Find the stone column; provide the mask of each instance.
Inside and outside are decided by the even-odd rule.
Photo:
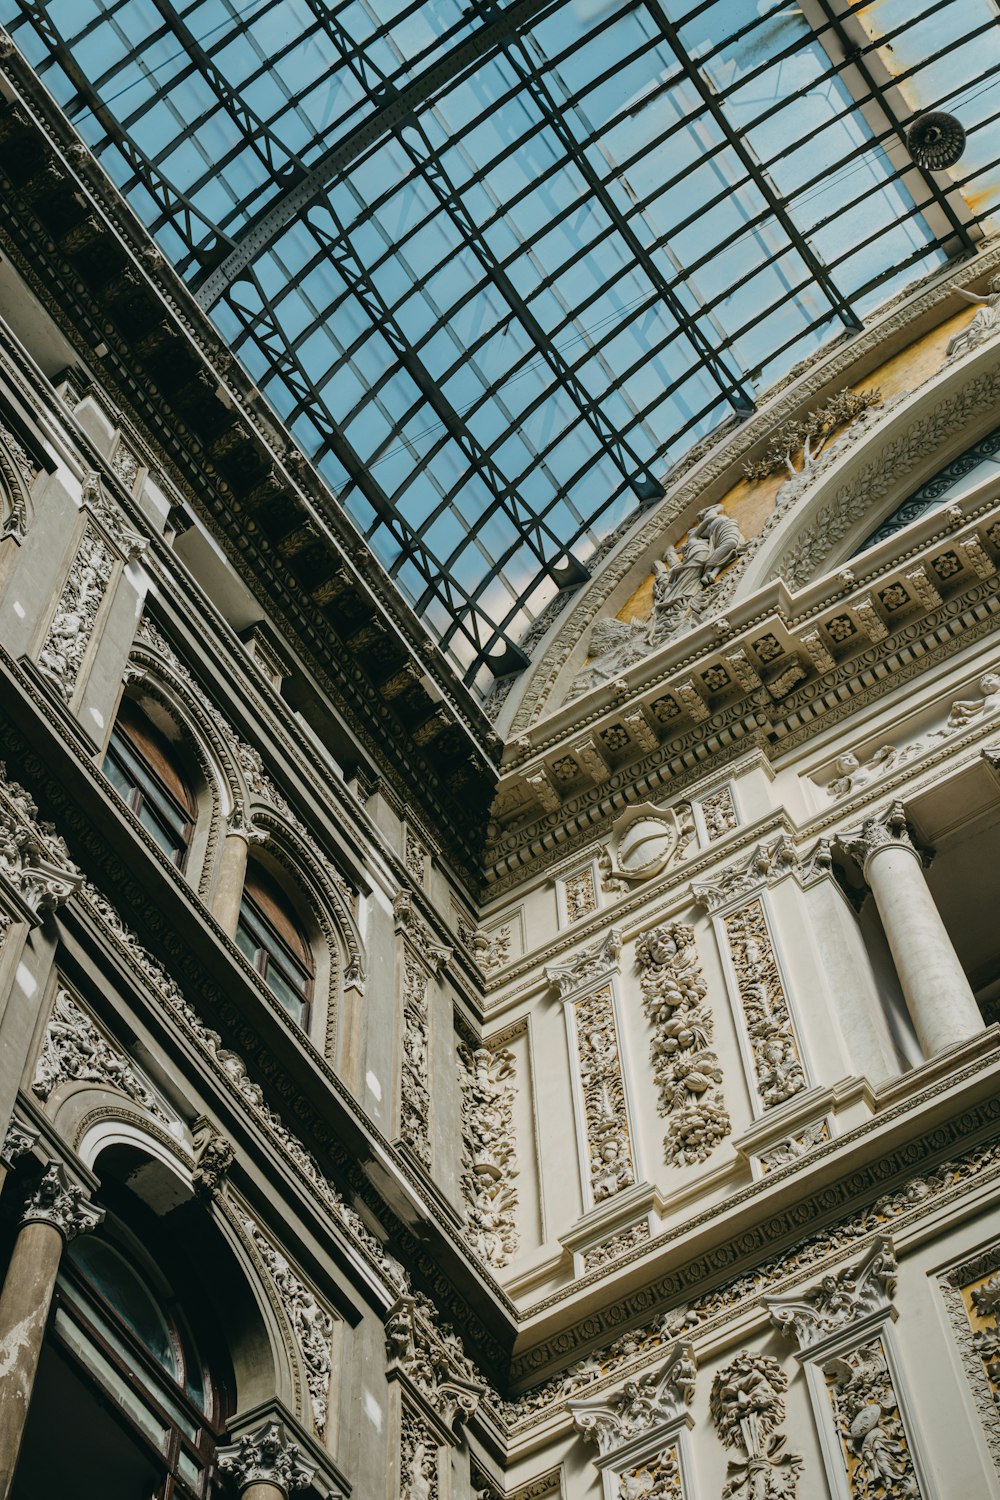
[[[272,1419],[241,1435],[237,1441],[216,1451],[219,1471],[229,1477],[234,1491],[242,1500],[285,1500],[296,1491],[304,1489],[312,1483],[316,1469],[303,1461],[300,1446],[289,1438],[282,1423]]]
[[[875,899],[906,1003],[924,1055],[928,1058],[983,1031],[985,1025],[966,976],[924,878],[920,853],[909,838],[903,805],[897,803],[864,821],[860,828],[842,835],[842,844],[858,862]]]
[[[250,833],[242,823],[231,819],[223,845],[212,905],[212,913],[229,936],[235,935],[237,928],[247,867]]]
[[[88,1202],[85,1188],[71,1182],[62,1164],[50,1163],[26,1207],[0,1297],[0,1500],[5,1500],[11,1489],[35,1380],[44,1334],[64,1244],[77,1234],[93,1228],[104,1218],[104,1211]]]

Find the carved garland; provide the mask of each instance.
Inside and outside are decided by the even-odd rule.
[[[709,1048],[713,1037],[713,1019],[706,1001],[707,987],[697,956],[692,927],[676,922],[648,931],[636,945],[644,1010],[654,1030],[649,1050],[659,1097],[659,1113],[669,1121],[663,1144],[666,1163],[678,1167],[705,1160],[731,1130],[721,1087],[722,1071],[717,1055]]]

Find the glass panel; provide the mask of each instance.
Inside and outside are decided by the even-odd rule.
[[[68,1247],[68,1255],[132,1331],[152,1356],[175,1380],[179,1378],[178,1362],[167,1319],[147,1285],[116,1249],[92,1233],[73,1240]]]
[[[826,13],[775,0],[659,0],[627,6],[556,0],[536,9],[423,0],[190,0],[67,0],[42,6],[0,0],[0,17],[330,485],[330,504],[343,507],[471,683],[500,629],[515,639],[552,594],[551,559],[588,556],[699,436],[906,285],[992,231],[1000,183],[995,117],[1000,99],[1000,39],[994,0],[894,0],[840,7],[847,43]],[[925,176],[899,148],[898,126],[934,107],[956,112],[969,135],[966,156],[948,173]],[[892,97],[870,99],[857,61],[894,84]],[[490,545],[466,537],[489,524]]]

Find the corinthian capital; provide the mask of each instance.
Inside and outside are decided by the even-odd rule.
[[[862,868],[863,874],[869,859],[883,848],[890,847],[904,848],[920,859],[920,854],[913,842],[908,831],[904,806],[899,802],[894,802],[879,812],[865,819],[860,827],[847,831],[840,836],[840,843]]]
[[[287,1496],[308,1486],[315,1476],[315,1468],[303,1462],[299,1445],[290,1440],[281,1421],[271,1419],[243,1435],[235,1442],[217,1450],[219,1470],[230,1476],[239,1495],[254,1484],[270,1484]]]
[[[106,1211],[90,1202],[85,1188],[72,1182],[62,1164],[53,1162],[46,1169],[35,1191],[28,1200],[22,1215],[22,1223],[44,1222],[53,1225],[67,1242],[79,1234],[89,1231],[101,1223]]]

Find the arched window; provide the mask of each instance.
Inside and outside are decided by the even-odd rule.
[[[236,938],[237,944],[288,1012],[302,1027],[306,1027],[315,971],[312,949],[303,931],[291,900],[277,880],[256,861],[251,861],[247,870]]]
[[[70,1242],[63,1256],[12,1500],[32,1500],[41,1495],[71,1494],[89,1500],[215,1500],[218,1490],[213,1474],[214,1451],[225,1426],[232,1377],[198,1281],[198,1273],[170,1226],[116,1183],[108,1183],[100,1193],[109,1205],[102,1225]]]
[[[132,700],[124,699],[114,726],[102,769],[114,788],[157,843],[179,868],[183,868],[195,817],[195,803],[191,792],[178,767],[177,749]]]

